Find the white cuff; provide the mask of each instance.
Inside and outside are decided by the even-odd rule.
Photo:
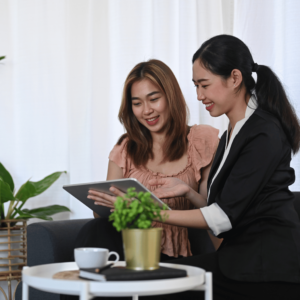
[[[226,214],[217,203],[214,203],[206,207],[200,208],[201,211],[209,227],[212,231],[215,236],[219,235],[220,233],[228,231],[232,229],[232,226],[230,221],[227,215]]]

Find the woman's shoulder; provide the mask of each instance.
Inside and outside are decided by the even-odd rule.
[[[109,155],[109,160],[113,161],[115,163],[120,167],[125,170],[128,165],[128,159],[127,154],[126,147],[128,140],[128,138],[126,134],[125,134],[121,136],[118,141],[112,149]]]
[[[193,144],[197,147],[206,145],[210,145],[211,146],[215,144],[218,144],[219,140],[218,136],[219,132],[219,130],[209,125],[203,125],[195,125],[190,128],[190,131],[188,135],[188,139],[189,143]]]
[[[255,122],[257,126],[256,127],[262,131],[275,131],[282,130],[282,126],[278,118],[271,113],[264,110],[260,108],[258,108],[254,113],[257,117],[255,121]]]
[[[112,154],[112,152],[116,153],[126,151],[126,147],[128,140],[127,134],[123,134],[118,140],[116,144],[114,146],[111,151]]]
[[[211,162],[218,146],[219,140],[218,136],[219,130],[211,126],[207,125],[195,125],[191,127],[188,137],[189,145],[188,152],[194,167],[196,180],[199,181],[201,178],[200,168],[201,169],[209,165]]]
[[[267,139],[278,142],[282,141],[287,140],[287,137],[280,122],[277,117],[270,113],[262,109],[258,108],[253,114],[250,118],[250,121],[248,125],[245,129],[248,134],[244,137],[246,141],[251,140],[258,138],[262,135],[266,137]]]

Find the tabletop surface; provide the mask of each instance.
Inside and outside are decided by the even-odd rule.
[[[205,270],[200,268],[182,265],[164,263],[160,263],[160,266],[183,269],[187,271],[188,275],[187,277],[168,279],[133,281],[108,281],[102,282],[98,281],[82,280],[78,281],[61,279],[53,279],[54,274],[65,271],[79,270],[75,262],[68,262],[66,263],[58,263],[28,267],[22,271],[22,280],[30,286],[40,290],[62,294],[77,295],[78,296],[84,284],[88,289],[90,294],[94,296],[121,296],[144,295],[151,295],[164,294],[184,291],[199,287],[200,285],[204,284],[205,278]],[[125,262],[120,261],[114,265],[118,266],[125,266]]]

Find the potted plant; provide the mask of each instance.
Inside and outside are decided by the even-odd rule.
[[[52,215],[61,212],[71,211],[65,206],[57,205],[53,205],[31,209],[22,208],[28,199],[39,195],[49,188],[60,176],[61,174],[67,172],[57,172],[53,173],[41,180],[36,182],[30,181],[29,180],[22,185],[16,193],[15,191],[14,182],[10,174],[3,165],[4,164],[0,163],[0,210],[1,220],[9,220],[13,219],[17,221],[19,219],[24,219],[37,218],[45,220],[52,220]],[[9,202],[9,206],[7,212],[4,211],[4,203]]]
[[[29,180],[22,185],[16,193],[15,191],[14,182],[10,174],[3,165],[4,164],[0,163],[0,232],[0,277],[5,275],[5,273],[9,271],[10,276],[12,275],[16,276],[21,268],[27,263],[26,220],[32,218],[37,218],[45,220],[52,220],[52,215],[61,212],[71,211],[67,207],[59,205],[53,205],[30,209],[22,208],[28,199],[39,195],[51,186],[60,176],[63,172],[56,172],[39,181],[35,182]],[[4,203],[10,202],[7,210],[5,213],[4,204]],[[23,225],[18,225],[17,222],[22,222]]]
[[[115,204],[114,203],[115,208],[109,218],[110,221],[113,221],[113,225],[118,231],[122,231],[125,259],[127,268],[137,270],[153,270],[159,268],[159,265],[162,228],[151,228],[152,221],[157,220],[163,222],[165,221],[167,217],[166,213],[162,215],[160,211],[166,210],[167,206],[162,207],[151,199],[151,194],[148,192],[141,192],[137,193],[134,188],[130,188],[123,197],[117,197]]]

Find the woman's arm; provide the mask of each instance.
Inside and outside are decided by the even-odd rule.
[[[199,187],[199,192],[203,197],[207,198],[207,182],[209,174],[212,165],[213,159],[212,162],[206,167],[202,169],[201,179]],[[210,238],[213,244],[215,249],[217,250],[221,244],[223,240],[215,236],[209,231],[207,231]]]
[[[95,201],[95,205],[102,205],[107,206],[113,208],[113,204],[116,198],[117,197],[112,196],[92,190],[91,191],[90,189],[88,198]],[[110,160],[109,160],[107,176],[107,180],[121,179],[124,178],[123,174],[123,170],[117,164]],[[99,215],[94,212],[93,213],[95,218],[99,218]]]
[[[111,180],[120,179],[124,178],[123,173],[123,172],[122,168],[117,165],[117,164],[110,160],[109,160],[107,176],[107,180]]]
[[[206,222],[200,209],[195,209],[193,210],[183,210],[161,211],[162,215],[166,214],[168,217],[166,221],[164,223],[166,224],[180,226],[185,227],[198,228],[205,229],[209,229],[209,228]]]
[[[162,216],[166,214],[167,218],[164,223],[166,224],[179,226],[196,228],[209,229],[209,228],[206,222],[200,209],[196,209],[192,210],[164,210],[160,212]],[[117,196],[122,196],[122,194],[119,190],[115,190],[114,193]],[[159,222],[158,219],[157,222]]]

